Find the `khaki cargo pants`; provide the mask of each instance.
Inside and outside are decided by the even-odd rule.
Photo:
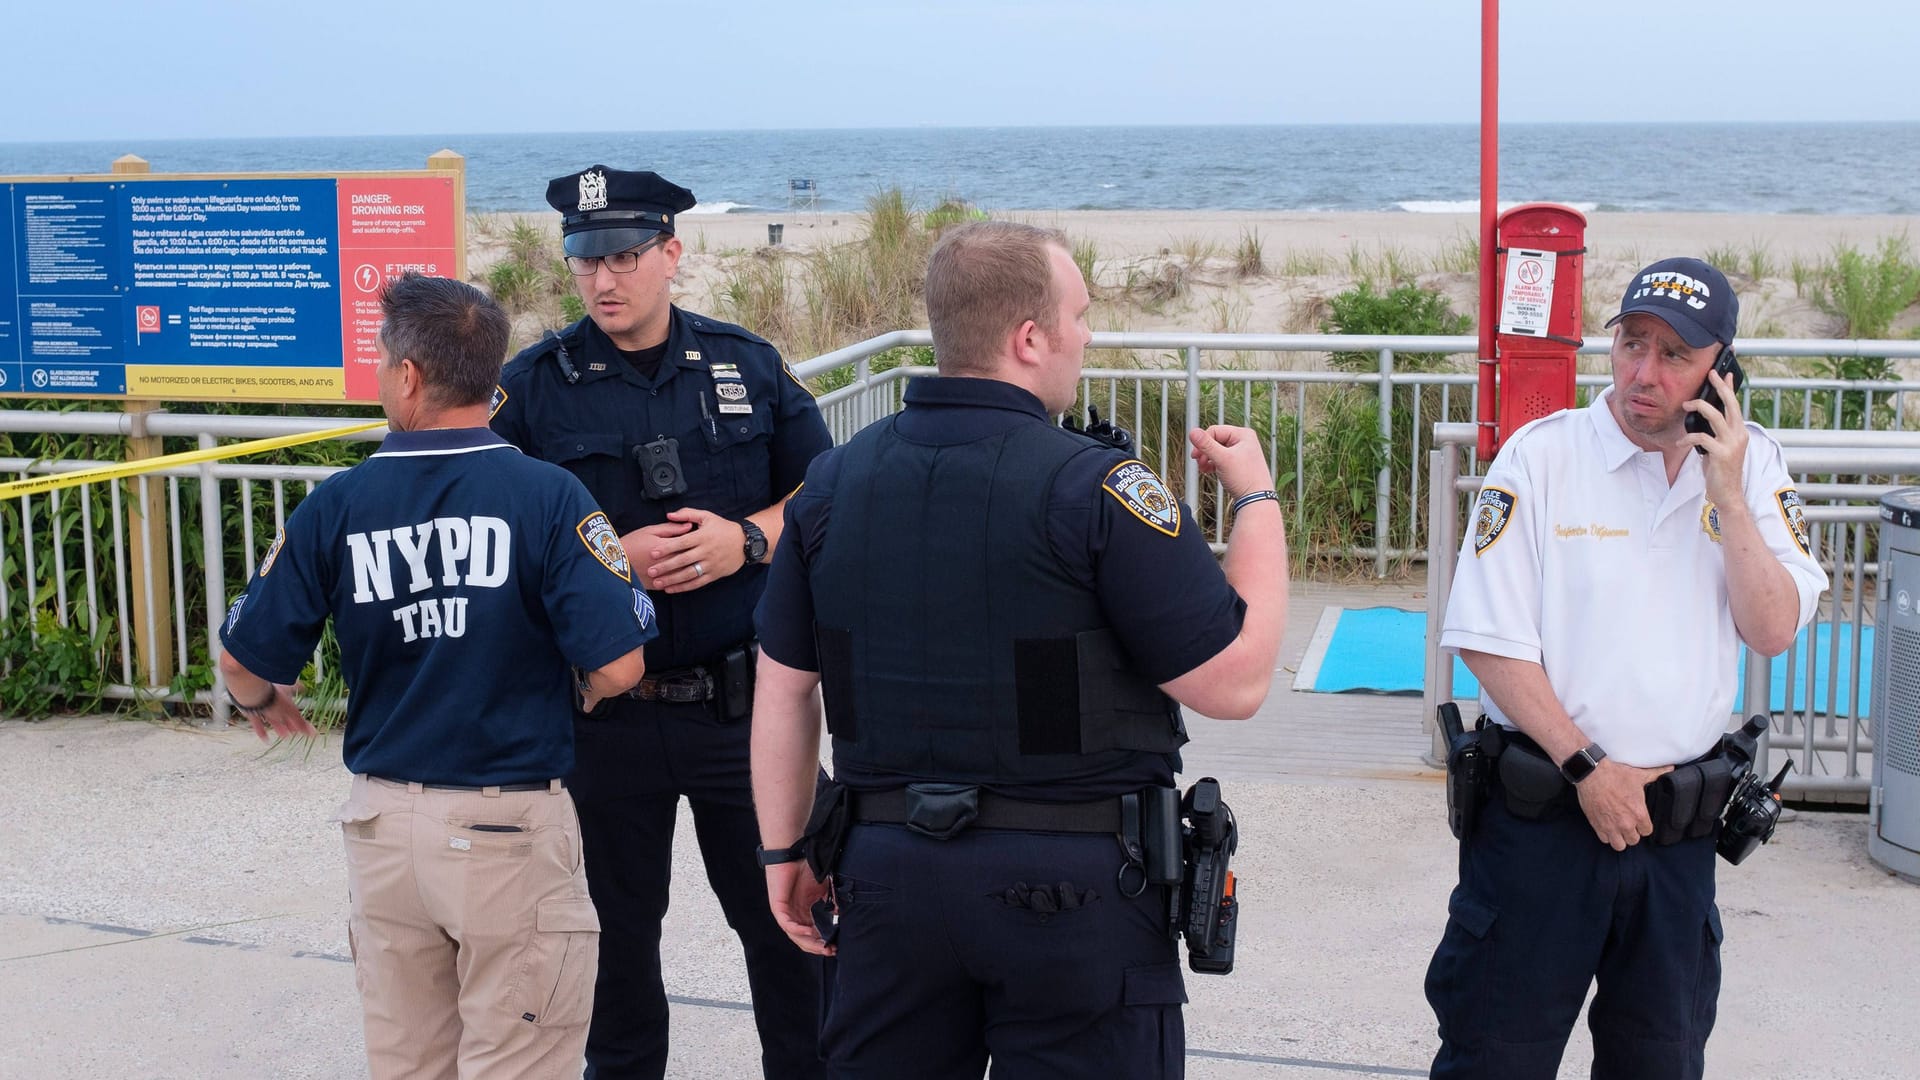
[[[538,792],[448,791],[356,775],[339,816],[347,855],[350,897],[349,939],[362,1004],[370,1073],[374,1080],[469,1080],[480,1077],[540,1078],[579,1076],[598,965],[599,923],[588,893],[573,802],[557,780]]]

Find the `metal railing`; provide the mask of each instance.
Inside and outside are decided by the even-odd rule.
[[[1286,448],[1269,438],[1269,463],[1279,475],[1283,461],[1293,462],[1294,505],[1299,506],[1307,490],[1307,453],[1315,410],[1324,408],[1326,390],[1365,388],[1373,393],[1379,441],[1388,448],[1374,476],[1371,495],[1375,541],[1333,554],[1372,560],[1376,576],[1386,577],[1393,560],[1425,559],[1424,457],[1433,444],[1427,433],[1434,423],[1479,423],[1476,372],[1400,371],[1395,359],[1411,352],[1472,358],[1478,339],[1467,336],[1264,335],[1159,332],[1093,334],[1079,402],[1096,404],[1140,437],[1143,460],[1168,472],[1167,479],[1217,544],[1224,541],[1225,523],[1214,511],[1221,503],[1218,482],[1203,490],[1197,466],[1183,451],[1186,428],[1224,422],[1252,425],[1268,436],[1290,428],[1292,439]],[[1815,429],[1836,429],[1850,419],[1904,430],[1920,424],[1920,383],[1767,376],[1750,378],[1741,396],[1744,409],[1774,427],[1784,418],[1828,420]],[[899,410],[905,380],[934,373],[922,363],[875,370],[874,359],[901,349],[924,349],[932,344],[929,332],[915,329],[882,335],[794,366],[803,380],[848,370],[847,381],[818,399],[837,442],[880,417]],[[1842,357],[1920,358],[1920,341],[1741,339],[1735,345],[1747,360]],[[1375,353],[1376,370],[1368,372],[1208,366],[1202,361],[1224,355],[1243,365],[1250,356],[1321,356],[1334,351]],[[1165,366],[1101,367],[1102,352],[1158,353],[1175,362]],[[1579,404],[1610,382],[1608,375],[1579,375]],[[1606,356],[1612,337],[1586,337],[1580,355]],[[1178,424],[1169,423],[1170,401],[1179,404]],[[1164,463],[1184,460],[1177,477]]]
[[[159,471],[137,477],[9,500],[0,513],[0,555],[12,567],[0,575],[0,615],[36,636],[35,613],[48,612],[55,625],[110,637],[107,696],[204,702],[224,722],[225,700],[216,672],[191,672],[193,655],[211,656],[230,587],[246,580],[267,538],[259,534],[277,523],[333,468],[222,463]],[[1178,460],[1184,467],[1169,477],[1216,545],[1226,537],[1218,483],[1203,481],[1184,449],[1186,428],[1223,422],[1248,424],[1268,435],[1270,464],[1292,464],[1290,483],[1296,506],[1306,494],[1312,423],[1324,419],[1337,394],[1374,402],[1377,438],[1392,450],[1367,479],[1377,542],[1337,553],[1370,560],[1383,576],[1393,560],[1429,558],[1426,457],[1434,428],[1471,430],[1476,417],[1475,373],[1402,371],[1395,360],[1411,352],[1472,357],[1473,337],[1096,333],[1088,364],[1112,363],[1111,350],[1129,352],[1125,366],[1089,366],[1079,396],[1136,433],[1142,457],[1157,466]],[[797,375],[840,383],[818,399],[837,442],[899,407],[907,379],[933,373],[923,360],[889,368],[875,361],[896,350],[931,345],[926,330],[893,332],[794,366]],[[0,432],[132,437],[190,437],[203,447],[228,438],[255,438],[342,426],[343,419],[153,413],[0,411]],[[1744,397],[1779,414],[1818,415],[1834,422],[1877,416],[1901,429],[1920,423],[1909,400],[1920,382],[1871,383],[1774,377],[1751,379]],[[1920,342],[1753,340],[1738,343],[1747,357],[1868,356],[1920,358]],[[1373,352],[1376,369],[1364,372],[1286,369],[1254,363],[1256,357],[1319,359],[1334,350]],[[157,492],[168,546],[134,555],[128,519]],[[104,462],[0,459],[0,477],[67,471]],[[166,564],[167,604],[152,594],[155,561]],[[171,687],[211,677],[214,689],[182,693]],[[1582,352],[1605,353],[1609,338],[1590,338]],[[1829,431],[1819,436],[1835,447],[1854,434]],[[163,665],[156,643],[165,636],[172,659]],[[1607,380],[1584,376],[1583,393]],[[1840,394],[1864,407],[1839,409]],[[148,644],[142,656],[132,651],[135,638]],[[378,431],[351,437],[376,442]]]
[[[1818,601],[1805,635],[1805,664],[1814,670],[1802,673],[1798,644],[1779,658],[1760,656],[1743,647],[1742,712],[1770,714],[1772,726],[1762,741],[1763,755],[1778,751],[1795,762],[1783,789],[1791,796],[1865,801],[1871,781],[1872,728],[1861,694],[1872,680],[1863,660],[1865,631],[1875,620],[1874,596],[1880,565],[1869,557],[1875,550],[1879,498],[1899,484],[1843,480],[1847,477],[1920,477],[1920,431],[1773,431],[1805,502],[1812,553],[1829,574],[1829,588]],[[1484,479],[1462,469],[1477,437],[1472,424],[1438,425],[1430,458],[1426,659],[1422,722],[1433,740],[1429,762],[1442,765],[1447,750],[1434,718],[1438,704],[1455,699],[1453,656],[1438,646],[1467,515]],[[1784,664],[1785,708],[1771,707],[1772,670],[1775,663]],[[1823,657],[1820,629],[1826,627]]]

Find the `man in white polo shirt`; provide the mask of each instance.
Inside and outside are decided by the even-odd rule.
[[[1474,830],[1465,837],[1447,927],[1425,982],[1443,1037],[1433,1078],[1553,1078],[1589,987],[1599,980],[1590,1014],[1597,1080],[1700,1078],[1719,991],[1721,926],[1714,900],[1714,835],[1656,844],[1646,788],[1665,773],[1714,753],[1732,715],[1739,644],[1766,656],[1784,652],[1810,618],[1827,578],[1811,554],[1802,506],[1777,444],[1757,425],[1743,421],[1732,377],[1711,371],[1736,334],[1738,302],[1724,274],[1698,259],[1658,261],[1632,277],[1613,327],[1612,385],[1587,408],[1544,417],[1513,434],[1489,469],[1461,554],[1440,644],[1459,654],[1481,683],[1484,712],[1512,734],[1502,763]],[[1720,409],[1698,398],[1707,384],[1718,390]],[[1687,431],[1689,412],[1704,418],[1707,432]]]

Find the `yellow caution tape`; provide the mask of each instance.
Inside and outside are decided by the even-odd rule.
[[[387,421],[383,420],[318,431],[254,440],[63,473],[35,477],[0,484],[0,499],[41,493],[72,486],[127,477],[179,466],[191,465],[268,452],[273,450],[346,436],[387,426]]]

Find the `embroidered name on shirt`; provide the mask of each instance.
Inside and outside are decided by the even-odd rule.
[[[1630,535],[1630,529],[1618,528],[1594,523],[1586,525],[1555,525],[1554,534],[1557,539],[1591,538],[1604,540],[1608,539],[1625,538]]]

